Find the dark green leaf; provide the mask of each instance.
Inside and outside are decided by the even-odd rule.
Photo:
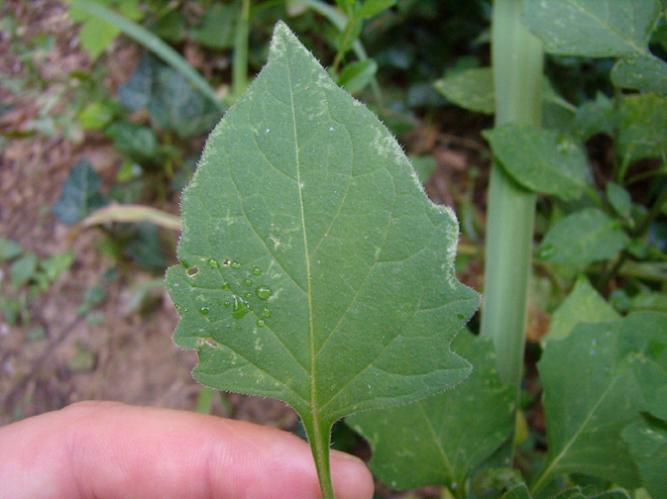
[[[118,96],[121,103],[131,111],[135,111],[147,107],[151,97],[154,78],[154,73],[159,64],[151,55],[144,54],[140,60],[135,70],[127,81],[118,88]]]
[[[660,158],[667,155],[667,100],[653,94],[624,96],[621,107],[621,123],[617,146],[621,157],[624,163],[628,164],[641,159],[650,158]]]
[[[492,72],[490,68],[471,68],[443,78],[435,82],[435,88],[454,104],[469,110],[486,114],[493,114],[495,111],[495,97],[493,77]]]
[[[154,84],[148,106],[153,126],[157,128],[173,130],[181,137],[188,138],[209,131],[220,117],[220,110],[213,105],[210,100],[205,97],[191,85],[183,74],[167,66],[161,66],[156,70]]]
[[[454,388],[436,396],[412,404],[379,411],[367,411],[347,419],[348,423],[367,438],[373,450],[373,456],[370,465],[375,475],[393,488],[405,489],[438,484],[454,489],[463,487],[469,474],[498,448],[510,435],[514,426],[514,388],[501,383],[495,368],[495,356],[491,342],[464,332],[454,340],[452,347],[472,363],[474,372],[468,379]]]
[[[643,485],[654,499],[667,497],[667,422],[650,418],[644,418],[628,426],[622,433],[624,439],[630,449],[631,454],[637,464]]]
[[[150,128],[132,123],[124,122],[116,122],[109,126],[105,132],[108,137],[114,141],[115,148],[128,155],[136,160],[145,161],[156,161],[157,157],[157,138],[154,131]]]
[[[646,52],[651,31],[659,13],[657,3],[653,0],[526,0],[524,8],[524,21],[533,32],[544,41],[546,52],[565,55],[575,55],[587,57],[616,57]]]
[[[613,101],[603,94],[598,93],[595,99],[587,101],[577,109],[573,126],[574,132],[580,139],[585,141],[597,134],[603,133],[611,136],[618,120]]]
[[[539,367],[544,390],[543,400],[547,422],[549,453],[547,464],[536,485],[538,489],[560,474],[573,472],[586,474],[608,480],[628,488],[634,488],[640,485],[639,473],[620,434],[627,425],[637,421],[641,410],[650,406],[661,387],[667,386],[667,374],[656,378],[656,369],[647,369],[647,364],[658,366],[660,362],[667,364],[667,356],[660,349],[666,350],[664,341],[667,337],[667,315],[654,313],[631,314],[621,321],[596,324],[580,324],[565,340],[547,342]]]
[[[644,55],[622,58],[614,67],[611,74],[612,83],[621,88],[637,90],[648,93],[655,93],[663,97],[667,97],[667,64],[660,59],[650,54],[644,54]]]
[[[620,227],[620,223],[596,208],[588,208],[569,215],[551,227],[544,238],[538,251],[538,258],[557,264],[568,266],[575,270],[584,270],[590,263],[611,258],[628,245],[629,239]]]
[[[454,279],[453,267],[458,227],[452,212],[429,202],[398,143],[370,111],[339,88],[284,24],[277,24],[266,67],[211,134],[195,176],[183,196],[183,233],[177,253],[183,265],[168,269],[168,288],[182,318],[174,337],[180,346],[199,349],[199,364],[192,374],[201,382],[214,388],[278,398],[290,404],[300,415],[318,457],[324,453],[333,421],[358,411],[406,403],[434,394],[466,378],[470,365],[449,351],[450,341],[479,303],[477,294]]]
[[[501,496],[500,499],[532,499],[532,498],[526,485],[524,484],[519,484],[508,491]]]
[[[559,135],[556,131],[535,128],[525,125],[507,124],[484,132],[484,136],[491,144],[494,154],[505,170],[517,183],[532,191],[555,195],[565,200],[578,199],[587,187],[589,176],[586,155],[580,146],[568,137]]]
[[[88,160],[84,159],[77,163],[71,171],[63,186],[60,197],[53,207],[53,212],[57,219],[63,223],[70,225],[75,224],[97,209],[105,205],[106,201],[100,192],[101,182],[97,174]]]
[[[619,319],[620,315],[608,304],[590,284],[586,277],[582,276],[577,281],[572,291],[553,314],[548,332],[544,339],[549,341],[562,339],[568,336],[576,325],[581,322],[594,323],[613,321]]]

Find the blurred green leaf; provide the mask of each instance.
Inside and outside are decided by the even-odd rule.
[[[78,115],[78,119],[79,123],[84,130],[100,130],[110,123],[114,116],[113,110],[103,102],[99,101],[95,101],[84,107]]]
[[[366,60],[353,62],[345,66],[340,73],[338,77],[338,84],[352,94],[354,94],[364,89],[373,79],[377,70],[377,65],[373,59],[367,59]]]
[[[603,133],[611,136],[618,121],[617,114],[612,100],[603,94],[598,92],[594,100],[588,100],[577,109],[573,126],[574,132],[580,139],[584,141],[599,133]]]
[[[136,225],[136,229],[133,238],[126,245],[124,249],[125,254],[135,262],[139,266],[151,269],[164,269],[167,265],[163,250],[162,250],[157,226],[151,223],[141,222]]]
[[[216,49],[230,48],[233,45],[236,20],[238,16],[239,6],[238,2],[227,4],[221,4],[217,3],[208,8],[203,16],[201,25],[194,28],[190,29],[189,33],[192,40],[203,46]]]
[[[506,172],[520,185],[532,191],[555,195],[565,200],[578,199],[583,193],[589,184],[589,174],[586,154],[581,147],[570,138],[551,130],[541,129],[524,125],[506,124],[484,132],[484,137],[490,142],[494,154]]]
[[[553,314],[548,332],[542,341],[549,341],[562,339],[568,336],[577,324],[582,322],[591,323],[606,322],[620,319],[620,315],[607,303],[591,285],[585,276],[580,276],[570,293]]]
[[[620,60],[614,67],[611,74],[612,83],[621,88],[637,90],[641,92],[658,94],[663,97],[667,97],[667,64],[662,60],[650,54],[633,57],[627,57]]]
[[[22,250],[21,246],[16,242],[8,238],[0,237],[0,263],[13,259],[17,257],[21,254]]]
[[[637,464],[643,485],[654,499],[667,497],[667,421],[645,417],[640,420],[628,426],[622,433],[624,439],[630,449],[630,453]]]
[[[157,138],[154,131],[150,128],[132,123],[124,122],[116,122],[111,125],[105,130],[105,134],[114,142],[114,147],[120,151],[139,161],[150,161],[155,162],[157,159]]]
[[[645,291],[631,298],[629,308],[633,311],[650,311],[667,312],[667,293],[657,292],[651,292]]]
[[[632,201],[630,195],[627,190],[618,184],[613,182],[607,182],[606,189],[607,199],[618,215],[624,218],[630,218],[632,207]]]
[[[37,269],[37,256],[33,253],[26,253],[18,259],[14,261],[10,268],[10,277],[13,288],[17,289],[26,284],[34,277]]]
[[[53,207],[53,212],[57,219],[63,223],[70,225],[74,224],[81,220],[95,210],[105,205],[108,202],[100,192],[101,186],[101,182],[98,176],[87,159],[81,159],[74,167],[71,171],[62,188],[60,197]]]
[[[573,213],[564,218],[551,227],[545,236],[538,250],[538,257],[543,260],[568,267],[574,271],[582,271],[592,262],[609,259],[627,246],[630,240],[620,227],[619,222],[609,217],[599,209],[593,208],[588,208]]]
[[[40,268],[43,270],[49,282],[55,282],[60,276],[60,275],[68,270],[74,261],[74,254],[70,251],[66,251],[64,252],[55,254],[43,260],[39,264]]]
[[[454,104],[469,110],[486,114],[493,114],[495,111],[495,95],[493,77],[491,68],[473,68],[460,71],[436,81],[435,88]]]
[[[548,53],[588,57],[608,57],[631,56],[646,51],[651,31],[659,13],[657,3],[652,0],[527,0],[524,9],[524,21],[531,30],[543,40],[545,49]]]
[[[621,120],[617,146],[622,161],[626,164],[645,158],[660,158],[667,155],[667,100],[654,94],[626,95],[622,101],[620,110]]]
[[[200,93],[196,91],[183,75],[170,67],[161,65],[155,72],[155,78],[148,106],[153,126],[159,129],[168,129],[173,131],[181,137],[187,138],[210,131],[221,116],[221,111]]]
[[[436,169],[437,167],[437,163],[434,157],[430,155],[422,156],[417,156],[411,155],[410,160],[415,171],[419,179],[422,184],[426,183],[430,178]]]
[[[388,9],[396,4],[396,0],[365,0],[357,10],[355,15],[363,19],[367,19],[375,16],[387,9]]]

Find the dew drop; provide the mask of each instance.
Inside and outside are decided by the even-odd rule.
[[[250,309],[248,303],[242,298],[238,296],[234,296],[232,315],[235,319],[241,319],[248,313]]]
[[[218,269],[220,266],[219,262],[213,258],[209,258],[208,263],[209,266],[214,269]]]
[[[252,286],[253,282],[251,279],[245,279],[244,281],[244,285],[248,287]]]
[[[256,276],[258,276],[262,274],[262,273],[261,269],[257,266],[254,266],[252,269],[252,274]]]
[[[241,266],[242,265],[238,262],[234,261],[233,260],[230,264],[231,267],[235,269],[239,269]]]
[[[202,306],[199,310],[200,314],[205,316],[209,314],[209,308],[205,306]]]
[[[257,327],[261,327],[260,328],[265,326],[265,321],[261,319],[257,319],[256,323]]]
[[[226,308],[230,308],[229,307],[231,304],[232,303],[228,300],[226,300],[223,302],[223,306]]]
[[[244,292],[244,297],[249,300],[253,298],[251,297],[253,296],[251,292],[246,292],[245,294]]]
[[[262,309],[261,316],[265,318],[269,318],[272,316],[272,312],[267,308],[266,307]]]
[[[222,288],[224,290],[231,290],[231,287],[229,283],[228,282],[224,282],[226,283],[223,283]]]
[[[258,286],[255,291],[256,296],[261,299],[263,300],[267,300],[272,294],[272,290],[266,286]]]

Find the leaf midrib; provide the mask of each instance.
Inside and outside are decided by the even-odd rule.
[[[590,410],[581,424],[574,433],[566,444],[558,454],[543,471],[538,478],[531,489],[534,493],[540,490],[547,482],[558,468],[559,463],[566,455],[569,450],[574,444],[582,433],[597,410],[612,389],[619,380],[621,376],[617,375],[613,379]]]
[[[319,434],[319,413],[317,405],[315,338],[314,332],[313,315],[311,265],[306,227],[303,194],[303,184],[301,180],[301,165],[294,98],[289,49],[285,56],[287,68],[288,88],[290,100],[290,110],[292,118],[292,127],[294,143],[297,187],[299,196],[299,205],[302,229],[304,249],[304,255],[306,275],[306,292],[308,311],[308,326],[310,358],[310,399],[309,403],[313,426],[315,432]],[[315,435],[316,440],[320,442],[320,435]]]

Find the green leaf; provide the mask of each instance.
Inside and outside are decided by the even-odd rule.
[[[272,397],[285,401],[299,413],[306,428],[326,495],[329,431],[334,421],[353,412],[411,402],[439,392],[468,376],[469,364],[449,350],[450,341],[478,305],[478,295],[455,280],[453,269],[458,229],[453,212],[429,202],[400,146],[375,116],[332,82],[330,77],[283,23],[276,25],[267,65],[211,134],[193,180],[183,195],[183,233],[177,253],[183,265],[168,269],[168,288],[182,318],[174,337],[179,346],[198,349],[199,364],[192,373],[201,383],[218,389]]]
[[[597,208],[588,208],[576,212],[564,218],[551,227],[545,236],[538,250],[538,257],[546,261],[562,265],[569,266],[574,270],[584,270],[590,263],[611,258],[619,251],[627,246],[630,240],[620,227],[620,223],[613,219]]]
[[[59,278],[62,273],[66,272],[74,261],[74,254],[70,251],[66,251],[64,252],[55,254],[41,261],[39,265],[44,272],[49,282],[54,282]]]
[[[482,68],[471,68],[449,74],[434,83],[434,87],[451,102],[465,109],[486,114],[495,114],[495,92],[492,69],[488,67]],[[556,93],[549,82],[545,80],[542,99],[544,108],[548,109],[551,105],[556,109],[563,109],[571,113],[576,109]]]
[[[27,253],[13,263],[10,268],[10,277],[12,285],[15,290],[26,284],[32,279],[36,272],[37,268],[37,256],[33,253]]]
[[[107,200],[100,194],[101,182],[98,176],[87,159],[83,159],[76,164],[70,172],[63,186],[60,197],[53,207],[53,212],[57,219],[63,223],[70,225],[75,224],[97,209],[105,205]]]
[[[551,130],[540,129],[526,125],[505,124],[483,133],[484,137],[490,142],[494,153],[506,172],[518,183],[527,189],[537,192],[555,195],[565,200],[572,200],[580,197],[588,185],[588,169],[586,155],[580,146],[571,139]]]
[[[656,364],[655,355],[663,355],[659,361],[667,364],[667,355],[662,354],[667,336],[667,315],[654,313],[637,313],[616,322],[578,325],[570,336],[560,341],[551,341],[546,344],[539,368],[544,391],[543,400],[547,422],[547,432],[549,453],[546,466],[532,489],[537,491],[560,474],[573,472],[586,474],[607,480],[627,488],[637,488],[640,484],[639,475],[621,434],[626,426],[638,420],[639,414],[652,400],[646,395],[654,396],[660,387],[667,385],[667,376],[655,378],[656,370],[646,370],[647,363]]]
[[[622,101],[621,108],[621,122],[617,146],[624,165],[641,159],[652,158],[660,158],[667,155],[667,100],[653,94],[625,96]]]
[[[502,383],[495,368],[495,355],[490,341],[465,332],[455,338],[452,347],[473,364],[473,374],[454,389],[416,403],[395,408],[364,412],[347,419],[348,424],[365,436],[374,452],[370,465],[375,475],[395,489],[406,489],[429,485],[444,485],[454,490],[464,486],[466,477],[508,439],[514,426],[514,388]]]
[[[500,499],[532,499],[532,498],[526,485],[524,484],[519,484],[508,491],[501,496]]]
[[[0,237],[0,263],[13,259],[17,257],[21,254],[22,250],[21,246],[16,242],[8,238]]]
[[[646,52],[651,32],[659,13],[658,4],[653,0],[526,0],[524,8],[524,21],[533,32],[543,40],[546,51],[554,54],[571,55],[587,57],[617,57]]]
[[[631,218],[632,202],[630,195],[627,190],[618,184],[609,181],[606,186],[606,192],[609,202],[616,212],[619,215],[624,218]]]
[[[655,93],[663,97],[667,97],[667,64],[659,58],[649,54],[637,56],[624,58],[617,62],[612,70],[611,77],[612,81],[617,87],[636,90],[647,93]]]
[[[114,111],[107,105],[103,102],[97,101],[89,104],[78,114],[78,120],[82,128],[86,130],[98,130],[103,128],[114,118]]]
[[[86,19],[79,33],[79,37],[82,48],[88,53],[92,60],[97,59],[111,44],[120,32],[118,28],[100,18],[91,17]]]
[[[193,41],[206,47],[218,49],[228,48],[233,45],[236,20],[238,16],[238,4],[215,4],[207,9],[205,13],[202,17],[202,24],[199,26],[190,30],[190,35]]]
[[[156,158],[156,152],[158,147],[156,134],[151,128],[132,123],[124,122],[116,122],[111,125],[105,130],[105,134],[114,142],[114,147],[120,151],[128,155],[136,160],[151,161],[155,162]]]
[[[548,333],[543,339],[547,341],[558,340],[569,336],[574,327],[581,322],[594,323],[613,321],[619,319],[620,315],[605,301],[591,285],[585,276],[581,276],[577,281],[572,291],[553,314]]]
[[[495,111],[495,95],[493,77],[491,68],[471,68],[443,78],[435,82],[434,87],[449,100],[453,103],[459,106],[469,110],[486,114],[493,114]]]
[[[436,161],[434,157],[430,155],[422,156],[418,156],[410,155],[410,161],[421,183],[424,184],[428,181],[433,174],[437,167]]]
[[[643,418],[624,429],[622,434],[630,450],[631,455],[637,464],[643,485],[654,499],[667,497],[667,449],[667,422],[648,418]]]
[[[630,309],[634,311],[652,311],[667,312],[667,293],[651,292],[643,292],[631,298]]]
[[[594,491],[589,491],[578,486],[576,487],[570,488],[554,496],[554,499],[631,499],[631,497],[626,490],[617,488],[601,492]]]
[[[152,125],[156,128],[174,130],[181,138],[189,138],[202,133],[210,131],[214,124],[219,120],[221,112],[212,102],[195,89],[182,73],[168,66],[160,66],[156,69],[154,83],[148,106]]]
[[[396,4],[396,0],[365,0],[361,6],[356,13],[357,16],[363,19],[367,19],[375,16],[387,9],[388,9]]]
[[[577,109],[573,126],[573,131],[580,140],[585,141],[597,134],[603,133],[612,136],[618,120],[613,101],[603,94],[598,92],[594,100],[588,100]]]
[[[348,64],[341,72],[338,78],[338,84],[352,94],[354,94],[364,89],[373,79],[377,70],[377,65],[375,61],[371,59],[367,59],[362,61],[358,61]]]

